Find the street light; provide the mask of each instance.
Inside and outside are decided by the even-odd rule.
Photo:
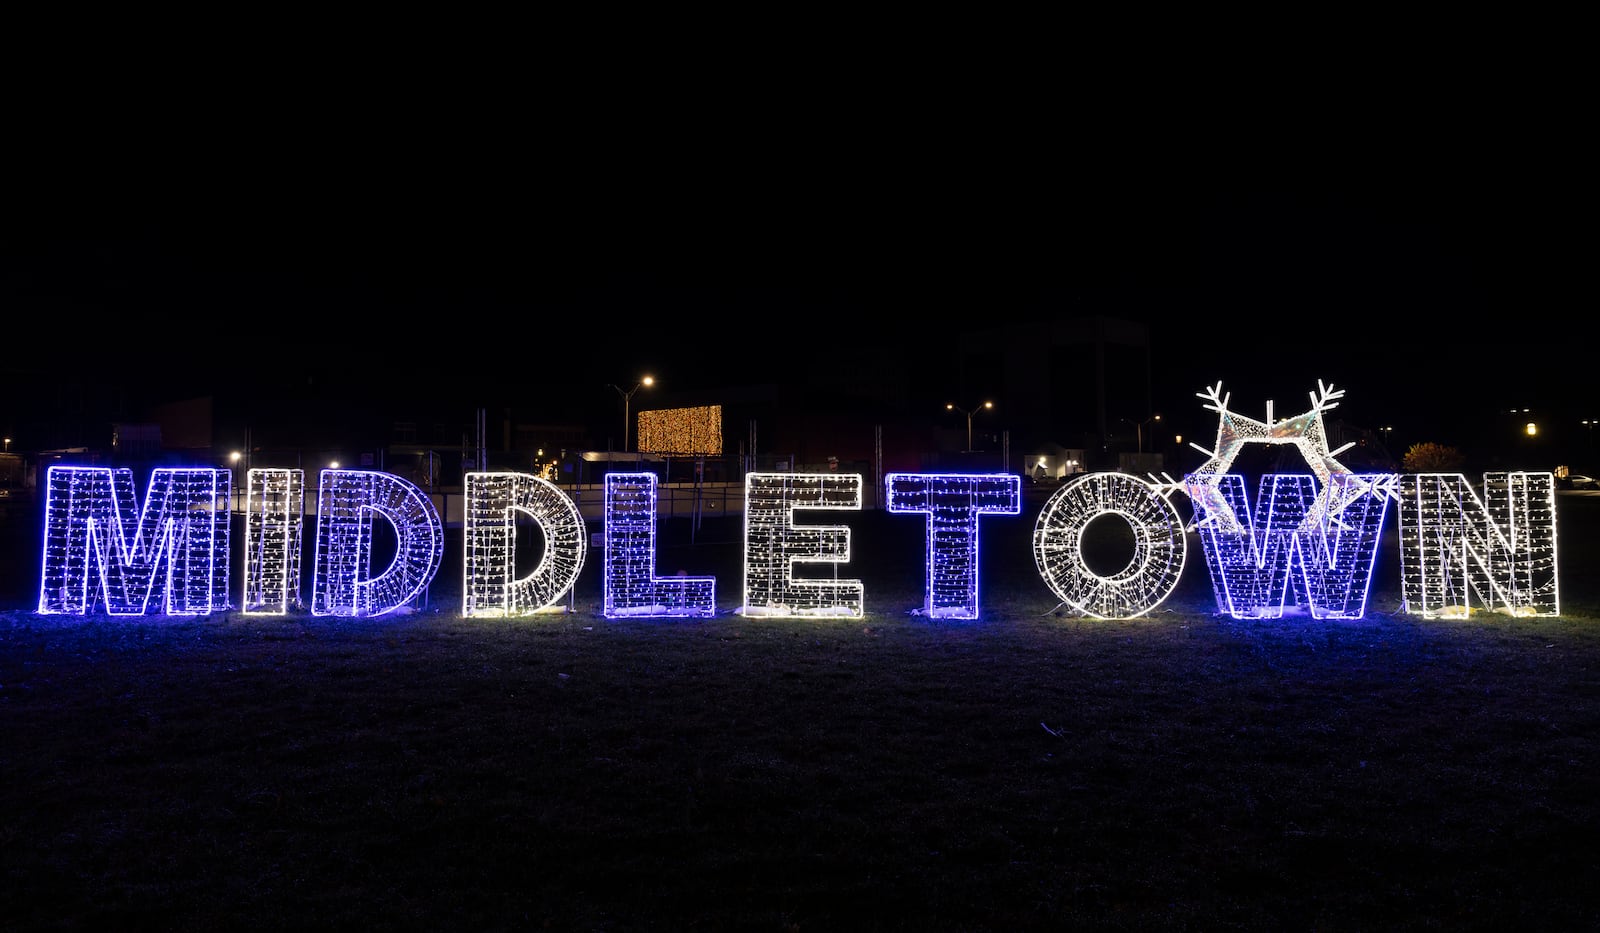
[[[630,424],[629,413],[631,398],[639,388],[653,385],[653,377],[646,375],[632,389],[625,391],[615,384],[607,384],[621,396],[624,404],[623,430],[621,451],[626,452],[628,448],[628,436]]]
[[[975,410],[963,409],[948,402],[945,409],[962,412],[966,417],[967,431],[967,444],[965,453],[972,453],[972,418],[977,410],[993,409],[994,405],[992,401],[986,401]]]
[[[1130,419],[1122,418],[1122,422],[1135,425],[1139,453],[1143,454],[1142,430],[1143,426],[1161,420],[1161,415],[1158,413],[1141,422],[1135,422]]]

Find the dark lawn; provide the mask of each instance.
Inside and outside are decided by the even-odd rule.
[[[38,617],[23,605],[0,617],[0,853],[6,930],[1045,930],[1578,930],[1600,926],[1600,586],[1591,574],[1600,498],[1560,497],[1563,615],[1529,620],[1483,611],[1465,620],[1427,621],[1398,613],[1398,554],[1386,545],[1369,617],[1355,622],[1236,622],[1215,615],[1197,551],[1171,604],[1138,621],[1094,621],[1063,614],[1031,565],[1028,516],[985,520],[983,621],[948,623],[909,614],[919,601],[918,522],[844,516],[859,532],[857,576],[867,581],[867,620],[602,620],[594,565],[585,568],[572,612],[498,621],[461,620],[450,607],[455,549],[426,608],[363,621],[222,614],[201,620]],[[669,529],[659,571],[718,574],[720,604],[737,605],[736,534]]]

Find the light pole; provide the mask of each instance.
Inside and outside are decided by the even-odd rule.
[[[977,410],[983,410],[992,409],[994,406],[992,401],[984,401],[980,407],[970,410],[963,409],[948,402],[945,409],[962,412],[966,417],[967,437],[966,453],[972,452],[972,418]]]
[[[654,378],[646,374],[632,389],[625,391],[615,384],[607,384],[621,396],[624,406],[622,445],[621,451],[626,453],[628,446],[628,436],[630,424],[629,419],[629,413],[631,398],[641,387],[653,386]]]
[[[1600,420],[1592,419],[1582,420],[1581,423],[1587,430],[1587,447],[1592,454],[1593,446],[1593,429]]]
[[[1158,413],[1141,422],[1136,422],[1125,418],[1119,419],[1125,423],[1133,424],[1136,429],[1136,434],[1139,454],[1143,454],[1142,430],[1143,426],[1161,420],[1161,415]]]

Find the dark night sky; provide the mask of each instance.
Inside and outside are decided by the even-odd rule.
[[[486,352],[519,382],[620,383],[646,368],[678,383],[750,376],[729,365],[730,327],[762,329],[761,313],[776,307],[850,325],[869,340],[904,333],[937,341],[947,320],[982,324],[1102,310],[1157,325],[1157,382],[1182,398],[1219,378],[1247,397],[1303,398],[1319,377],[1377,397],[1438,399],[1443,385],[1552,398],[1571,384],[1570,368],[1540,364],[1502,378],[1499,358],[1523,350],[1582,362],[1588,350],[1572,323],[1592,304],[1577,272],[1593,200],[1562,56],[1482,57],[1479,45],[1427,31],[1427,49],[1364,33],[1323,53],[1292,36],[1239,50],[1074,28],[1065,45],[1054,22],[1028,42],[1016,22],[980,39],[963,19],[952,37],[911,36],[898,18],[884,32],[863,21],[787,46],[753,27],[749,42],[668,43],[648,24],[590,32],[548,22],[392,43],[327,22],[312,36],[296,22],[249,24],[261,42],[182,42],[182,55],[112,34],[106,47],[74,33],[71,48],[28,64],[7,117],[9,169],[0,211],[0,286],[10,370],[55,366],[51,354],[15,330],[24,323],[73,334],[136,381],[161,365],[140,321],[158,314],[198,324],[178,353],[208,355],[222,333],[285,317],[304,335],[302,364],[338,366],[319,348],[373,338],[416,370],[373,367],[399,391],[483,379]],[[604,332],[611,350],[543,334],[565,322]],[[504,321],[487,339],[474,322]],[[371,328],[389,317],[399,336]]]
[[[1578,246],[1567,219],[1577,208],[1560,169],[1529,175],[1526,160],[1440,159],[1441,148],[1376,152],[1352,146],[1181,161],[1156,145],[1132,158],[1068,159],[1060,148],[1006,138],[935,149],[927,139],[783,138],[771,130],[736,147],[719,138],[694,147],[616,133],[594,148],[554,155],[535,146],[408,150],[372,144],[330,149],[263,139],[244,156],[238,137],[208,152],[106,166],[87,156],[55,167],[13,201],[0,257],[0,298],[9,313],[13,370],[51,364],[14,330],[18,322],[66,328],[136,381],[170,352],[213,359],[196,382],[239,377],[222,334],[267,332],[287,320],[301,341],[289,354],[301,367],[342,367],[332,348],[368,345],[403,361],[397,366],[370,354],[348,358],[395,392],[468,385],[487,371],[522,390],[542,381],[597,392],[647,370],[678,385],[765,380],[771,364],[741,362],[740,344],[764,345],[771,310],[794,313],[821,347],[852,334],[911,352],[949,338],[950,330],[1097,312],[1153,324],[1157,398],[1189,404],[1198,389],[1221,379],[1247,414],[1258,415],[1262,398],[1296,409],[1321,378],[1348,389],[1370,420],[1428,420],[1463,393],[1477,411],[1499,403],[1566,404],[1589,349],[1576,319],[1589,313],[1576,281]],[[153,316],[186,322],[193,337],[154,347],[142,322]],[[1548,352],[1557,364],[1524,362]]]

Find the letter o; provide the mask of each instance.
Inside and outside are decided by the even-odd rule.
[[[1033,537],[1034,558],[1045,584],[1064,602],[1083,614],[1108,619],[1138,618],[1160,604],[1177,586],[1185,563],[1187,546],[1184,523],[1170,502],[1150,484],[1129,474],[1110,472],[1085,475],[1063,486],[1048,500],[1037,520]],[[1091,569],[1083,557],[1083,532],[1096,517],[1115,514],[1129,522],[1135,537],[1134,555],[1126,567],[1107,577]]]

